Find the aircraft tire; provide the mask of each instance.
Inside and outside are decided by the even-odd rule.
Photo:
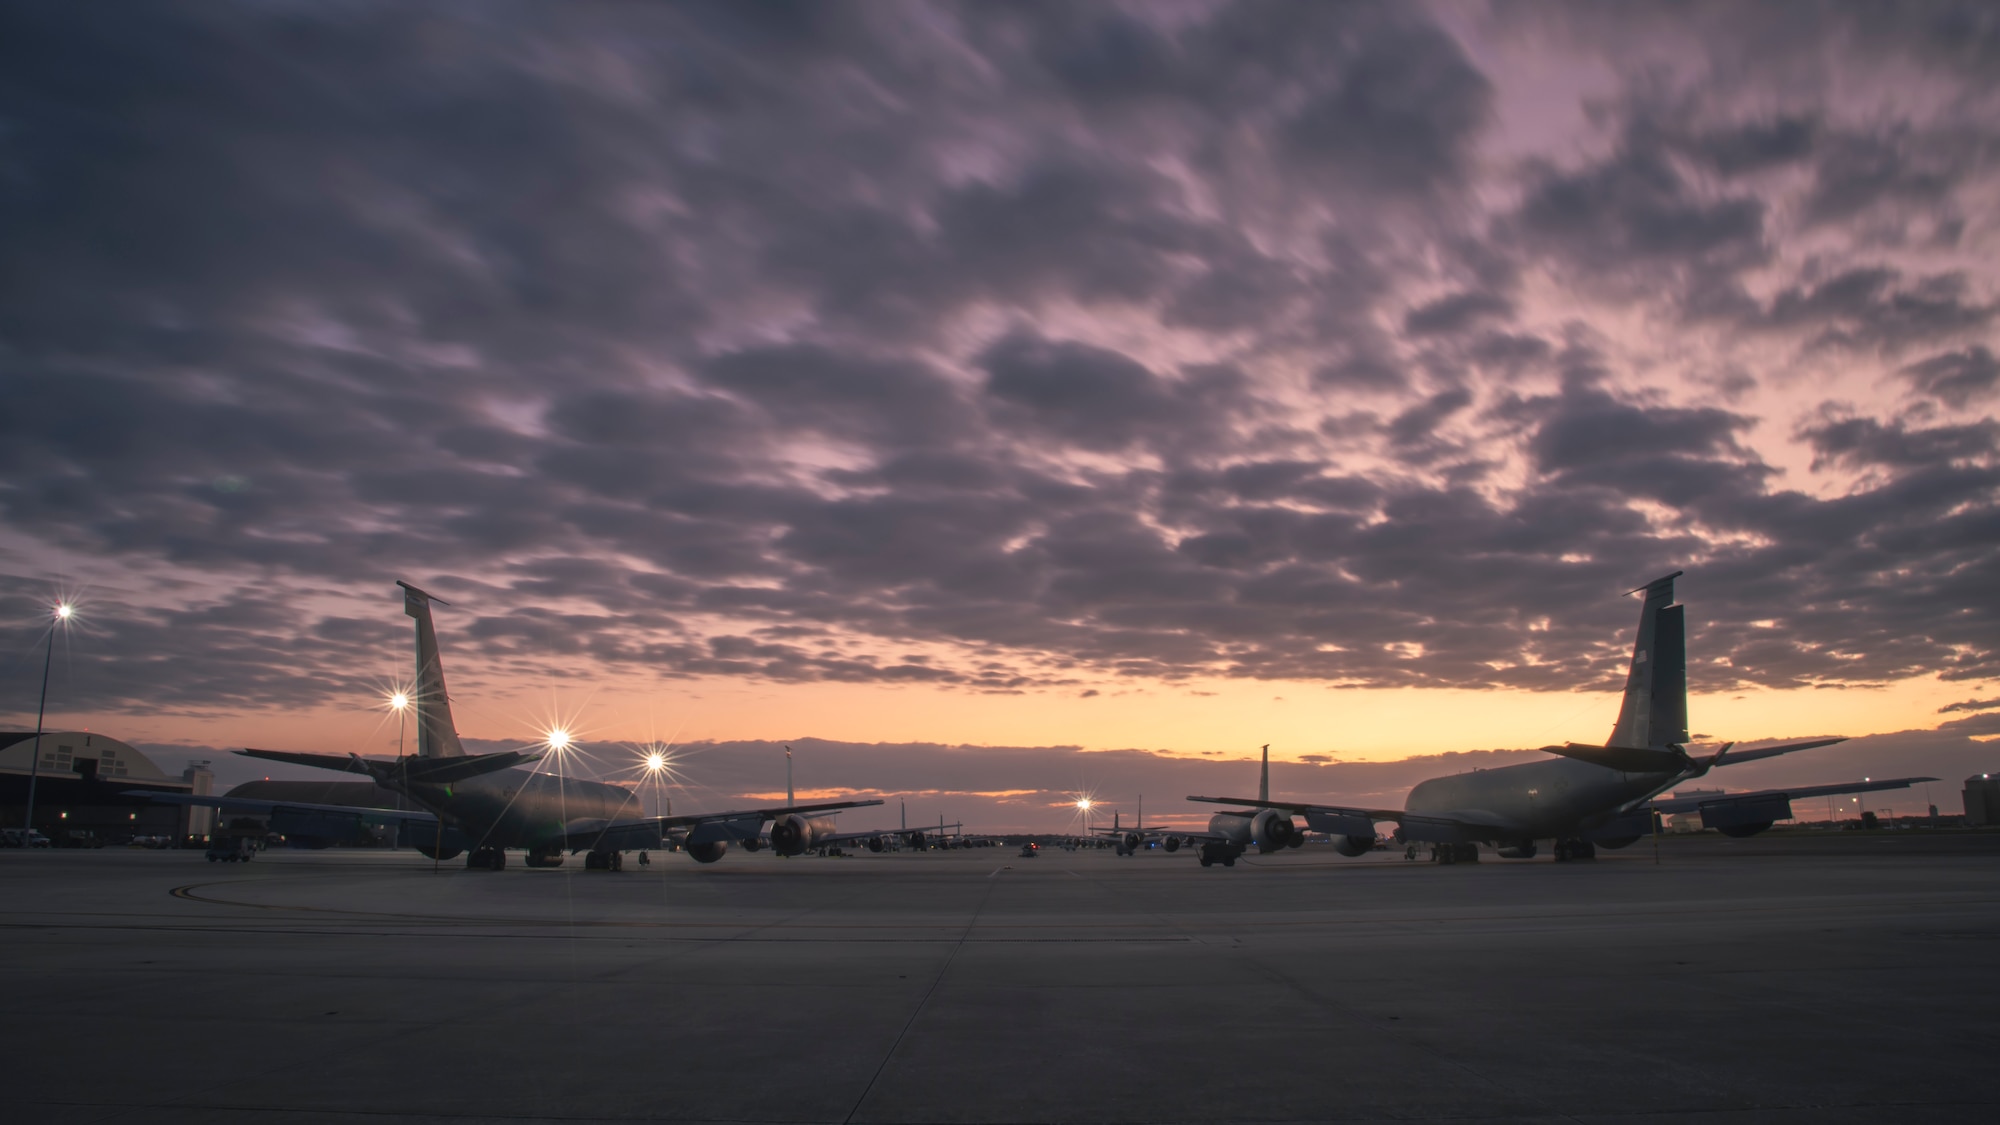
[[[1197,853],[1199,865],[1204,868],[1212,866],[1213,862],[1213,857],[1205,847]]]
[[[492,852],[489,866],[491,870],[496,871],[504,870],[507,865],[507,858],[506,853],[503,849],[495,848]]]
[[[1236,856],[1225,856],[1222,861],[1223,865],[1226,867],[1231,867],[1235,866]]]

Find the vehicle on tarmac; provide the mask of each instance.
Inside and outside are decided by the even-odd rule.
[[[1703,825],[1737,838],[1754,835],[1791,816],[1792,799],[1897,789],[1934,778],[1902,778],[1671,798],[1660,795],[1716,768],[1839,743],[1845,738],[1822,738],[1731,753],[1734,742],[1699,758],[1688,753],[1685,609],[1674,601],[1675,572],[1631,592],[1645,594],[1620,712],[1604,746],[1576,744],[1541,748],[1555,758],[1428,779],[1411,789],[1403,809],[1375,809],[1269,799],[1268,767],[1257,799],[1191,796],[1190,801],[1245,806],[1215,814],[1198,852],[1204,866],[1219,859],[1227,867],[1251,845],[1264,852],[1298,844],[1303,836],[1291,817],[1301,814],[1311,830],[1328,834],[1341,854],[1356,857],[1374,848],[1377,822],[1395,821],[1397,843],[1429,842],[1434,862],[1477,862],[1479,843],[1491,844],[1501,858],[1533,858],[1540,840],[1552,840],[1555,860],[1592,860],[1598,847],[1622,848],[1655,831],[1659,814],[1699,812]]]
[[[226,836],[218,835],[211,838],[205,853],[208,862],[247,862],[254,858],[257,850],[255,840],[246,836]]]
[[[0,846],[11,848],[48,848],[52,845],[49,838],[37,830],[28,829],[9,828],[0,833]]]
[[[1036,857],[1039,853],[1039,844],[1034,841],[1028,841],[1023,844],[1019,854],[1020,858],[1031,858]]]

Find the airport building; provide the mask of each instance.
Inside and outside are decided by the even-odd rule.
[[[1983,773],[1966,779],[1963,793],[1964,811],[1967,826],[1989,826],[2000,825],[2000,775]]]
[[[34,783],[34,826],[58,846],[124,842],[133,837],[165,837],[178,840],[210,833],[214,810],[164,805],[125,795],[130,791],[148,789],[208,796],[212,792],[213,774],[200,766],[191,766],[177,777],[168,774],[138,749],[113,737],[87,731],[45,731],[38,742],[34,732],[0,732],[0,824],[21,827],[26,816],[31,770]]]

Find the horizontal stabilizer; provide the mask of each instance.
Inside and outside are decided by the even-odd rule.
[[[337,771],[367,774],[371,772],[364,761],[356,756],[267,750],[246,748],[237,752],[241,755],[260,759]]]
[[[483,755],[428,759],[416,758],[404,759],[400,769],[409,782],[437,784],[456,781],[534,762],[543,757],[540,751],[506,751]]]
[[[538,760],[542,752],[505,751],[486,755],[428,758],[413,756],[391,761],[362,758],[358,756],[279,751],[246,748],[238,753],[254,758],[340,771],[365,774],[378,779],[392,779],[414,783],[443,784],[489,773]]]
[[[1594,746],[1567,742],[1564,746],[1548,746],[1540,749],[1546,752],[1629,773],[1679,773],[1687,764],[1686,756],[1671,750],[1618,746]]]
[[[1726,758],[1716,763],[1732,765],[1835,744],[1846,741],[1846,737],[1832,737],[1748,750],[1728,749]]]
[[[1712,794],[1700,796],[1658,798],[1647,803],[1654,809],[1667,814],[1691,812],[1701,809],[1755,802],[1767,799],[1801,800],[1807,798],[1866,793],[1908,788],[1912,785],[1938,780],[1926,777],[1913,777],[1805,786],[1734,793]]]

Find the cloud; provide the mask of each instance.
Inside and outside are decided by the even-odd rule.
[[[80,701],[177,713],[314,706],[370,687],[353,671],[402,661],[386,583],[407,576],[462,604],[466,664],[501,682],[559,648],[572,676],[936,685],[939,690],[1118,695],[1109,685],[1219,677],[1316,680],[1334,686],[1561,690],[1616,682],[1630,609],[1606,597],[1669,568],[1690,569],[1704,682],[1790,688],[1932,674],[1975,681],[2000,665],[1992,611],[1995,432],[1972,412],[1991,399],[1996,278],[1973,203],[1993,191],[1989,20],[1977,8],[1693,5],[1677,16],[1508,5],[1487,20],[1437,20],[1413,6],[701,5],[443,15],[371,3],[307,9],[218,3],[97,20],[56,7],[8,13],[0,30],[0,310],[0,554],[13,604],[25,607],[52,571],[80,565],[117,588],[71,666]],[[1636,20],[1655,68],[1600,69],[1608,36],[1630,46]],[[1936,98],[1902,98],[1893,66],[1926,64]],[[0,637],[25,652],[41,637],[24,608]]]
[[[2000,383],[2000,363],[1985,345],[1976,345],[1961,351],[1941,353],[1899,369],[1898,374],[1907,379],[1913,388],[1955,408],[1963,408],[1973,401],[1989,396]]]

